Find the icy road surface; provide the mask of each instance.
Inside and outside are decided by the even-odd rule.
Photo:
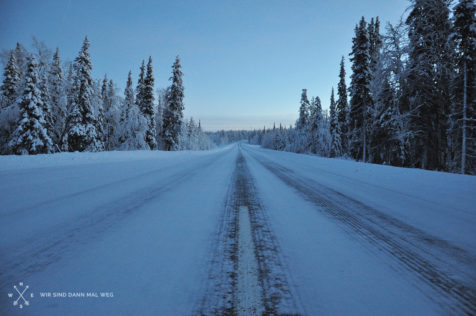
[[[476,315],[476,177],[374,165],[266,150],[241,143],[208,152],[139,152],[70,153],[24,157],[0,157],[0,315],[355,315]]]

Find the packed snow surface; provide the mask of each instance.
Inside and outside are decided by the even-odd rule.
[[[65,153],[48,155],[0,157],[0,315],[183,315],[241,313],[243,309],[262,310],[269,314],[332,315],[381,315],[476,314],[476,177],[412,169],[399,168],[267,150],[241,142],[215,150],[174,152],[142,151],[90,153]],[[27,286],[23,295],[28,304],[18,295]]]

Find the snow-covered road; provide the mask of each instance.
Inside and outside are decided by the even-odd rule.
[[[0,157],[0,314],[69,315],[186,315],[235,314],[368,315],[476,314],[476,177],[382,166],[271,151],[240,143],[209,152],[128,152],[56,154],[25,157]],[[13,304],[18,295],[13,286],[19,287],[19,281],[29,285],[24,297],[30,302],[21,309]]]

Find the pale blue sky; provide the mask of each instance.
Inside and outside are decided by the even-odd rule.
[[[406,0],[259,1],[177,1],[158,1],[40,0],[0,0],[0,49],[13,48],[18,41],[30,48],[34,36],[52,48],[59,47],[61,58],[71,60],[76,56],[85,35],[90,38],[94,78],[102,78],[106,72],[123,91],[129,69],[133,71],[133,79],[136,83],[140,61],[152,55],[157,87],[166,87],[175,55],[181,55],[184,74],[186,115],[201,119],[204,127],[209,130],[224,128],[260,128],[264,125],[271,126],[274,121],[290,125],[297,117],[301,88],[307,88],[310,96],[320,95],[324,108],[328,107],[331,87],[336,86],[340,58],[344,54],[348,72],[350,66],[348,60],[354,28],[362,15],[366,17],[380,16],[383,27],[387,21],[396,23],[410,2]]]

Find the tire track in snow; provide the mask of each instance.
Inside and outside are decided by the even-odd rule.
[[[29,276],[43,270],[49,265],[59,261],[79,247],[91,242],[105,232],[135,213],[138,209],[159,198],[161,194],[168,191],[209,167],[214,165],[214,162],[223,157],[223,153],[198,164],[172,174],[165,179],[159,180],[153,185],[130,193],[122,198],[100,205],[93,207],[84,214],[75,218],[64,224],[58,225],[29,239],[22,241],[21,245],[13,245],[13,250],[2,248],[2,253],[0,277],[0,289],[4,289],[19,279],[25,279]]]
[[[343,229],[353,236],[371,243],[380,250],[385,252],[391,256],[419,279],[436,291],[439,295],[435,296],[430,294],[430,298],[450,313],[476,315],[476,288],[472,276],[466,275],[464,271],[460,271],[462,266],[474,263],[474,259],[464,250],[428,234],[414,227],[334,190],[326,187],[313,180],[300,178],[291,170],[262,157],[251,154],[256,160],[283,182],[294,189],[309,201],[318,206],[322,213],[339,223]],[[456,260],[457,264],[447,262],[441,257],[441,253],[452,260]],[[455,270],[466,277],[463,279],[453,277]]]
[[[287,269],[281,257],[278,243],[269,226],[265,210],[259,200],[244,158],[240,150],[236,162],[236,167],[228,191],[228,195],[225,202],[224,211],[215,239],[213,254],[210,266],[206,289],[196,313],[202,315],[240,315],[244,314],[253,315],[299,315],[303,313],[289,280]],[[251,258],[239,258],[243,253],[243,245],[240,240],[245,240],[243,244],[250,243],[249,236],[254,247],[254,254],[252,259],[257,261],[251,270],[241,269],[241,265]],[[253,274],[257,268],[260,297],[256,297],[255,285],[245,289],[243,283],[253,278],[253,276],[244,276],[239,274],[248,273]],[[255,296],[251,298],[251,304],[242,304],[245,299],[244,294]],[[246,210],[247,214],[243,214]],[[241,234],[245,234],[244,238]]]

